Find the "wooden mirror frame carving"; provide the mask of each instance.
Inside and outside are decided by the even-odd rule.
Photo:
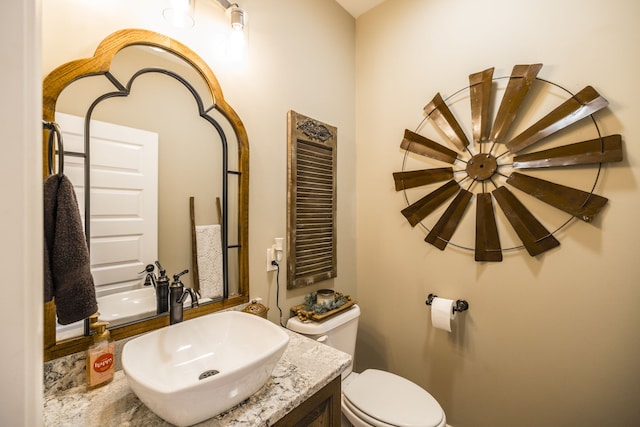
[[[80,78],[97,75],[104,75],[109,71],[112,60],[119,51],[130,46],[140,45],[160,48],[177,56],[192,66],[200,75],[206,83],[209,96],[215,109],[227,119],[236,136],[238,147],[238,240],[240,247],[238,256],[239,280],[238,295],[220,301],[204,304],[196,308],[185,310],[184,319],[186,320],[249,302],[248,243],[249,159],[249,145],[246,130],[238,115],[226,102],[217,79],[206,63],[191,49],[167,36],[147,30],[135,29],[124,29],[111,34],[100,43],[92,57],[75,60],[61,65],[46,76],[43,82],[43,120],[52,123],[55,119],[55,109],[58,96],[69,85]],[[55,301],[44,303],[44,361],[50,360],[87,349],[92,342],[92,336],[80,336],[56,342],[56,314]],[[110,329],[112,338],[119,340],[169,325],[169,315],[162,315]],[[43,177],[48,175],[48,166],[47,143],[48,131],[43,130]]]

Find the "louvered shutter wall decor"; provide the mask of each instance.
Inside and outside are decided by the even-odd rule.
[[[337,128],[302,115],[290,110],[288,116],[288,225],[287,229],[288,245],[288,289],[303,287],[335,277],[337,273],[336,251],[336,158]]]

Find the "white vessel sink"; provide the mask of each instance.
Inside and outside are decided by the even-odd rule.
[[[290,337],[279,326],[255,315],[234,311],[230,311],[203,316],[157,330],[127,342],[123,348],[122,365],[130,386],[139,399],[161,418],[178,426],[187,426],[203,421],[229,409],[246,399],[261,388],[269,378],[273,369],[287,346]]]

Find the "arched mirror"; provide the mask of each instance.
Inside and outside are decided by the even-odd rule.
[[[249,146],[244,126],[234,110],[226,103],[216,78],[204,61],[186,46],[166,36],[145,30],[121,30],[107,37],[98,47],[93,57],[69,62],[57,68],[46,77],[43,84],[43,121],[57,124],[63,136],[64,148],[60,157],[50,155],[48,130],[44,134],[44,175],[51,173],[50,160],[63,159],[65,174],[74,184],[91,255],[91,266],[101,318],[110,322],[112,337],[120,339],[169,324],[168,315],[156,313],[155,292],[144,272],[145,267],[158,261],[169,277],[186,269],[191,270],[181,278],[185,286],[198,290],[201,295],[199,307],[185,309],[184,320],[248,302],[248,214]],[[45,361],[82,350],[90,343],[85,322],[68,325],[57,324],[55,301],[45,303]],[[151,298],[152,309],[121,305],[123,301],[134,301],[137,306]],[[213,249],[215,261],[205,253]],[[206,245],[216,241],[212,249]]]

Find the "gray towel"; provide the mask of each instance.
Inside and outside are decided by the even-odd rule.
[[[70,180],[65,176],[52,175],[45,180],[43,193],[44,200],[44,302],[55,299],[58,322],[63,325],[72,323],[85,318],[98,311],[94,282],[90,268],[90,259],[74,189]]]

